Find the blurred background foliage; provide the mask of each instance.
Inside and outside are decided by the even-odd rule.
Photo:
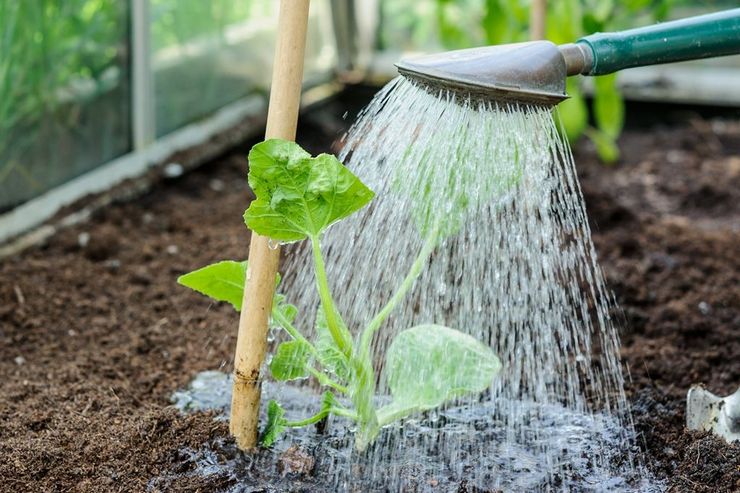
[[[0,212],[131,150],[131,47],[130,42],[131,4],[124,0],[0,0]],[[211,64],[204,70],[194,70],[181,62],[193,60],[192,52],[183,49],[191,41],[207,37],[222,48],[230,44],[224,37],[228,27],[246,20],[253,14],[273,16],[275,3],[262,0],[149,0],[152,53],[171,51],[162,65],[167,68],[154,76],[160,97],[156,103],[161,111],[157,135],[165,134],[249,92],[249,84],[238,71],[228,77],[214,66],[224,62],[216,56],[199,56]],[[188,84],[201,86],[198,92],[181,89]]]
[[[131,123],[131,0],[0,0],[0,213],[132,150]],[[217,109],[250,93],[265,93],[269,79],[277,0],[149,0],[155,136],[162,136],[209,115]],[[377,0],[380,18],[376,28],[377,51],[437,51],[528,40],[530,0]],[[549,0],[546,37],[556,43],[570,42],[588,33],[645,25],[671,16],[688,15],[737,6],[737,0],[690,1],[686,0]],[[615,143],[624,123],[624,104],[613,75],[593,79],[593,104],[587,106],[581,79],[570,78],[567,90],[572,97],[557,108],[565,130],[571,141],[584,135],[593,141],[605,162],[613,162],[619,154]],[[331,6],[347,0],[313,0],[314,22],[310,23],[306,74],[331,74],[336,68],[336,44],[332,27]]]
[[[531,0],[391,0],[382,2],[378,36],[378,49],[383,50],[391,47],[395,50],[426,51],[459,49],[477,46],[519,42],[529,40],[529,17]],[[547,2],[546,39],[558,44],[568,43],[590,33],[625,29],[646,25],[667,19],[677,7],[694,6],[699,2],[682,0],[559,0]],[[624,122],[624,102],[616,83],[616,74],[593,78],[593,102],[590,112],[584,96],[582,77],[567,79],[567,92],[571,97],[557,107],[565,134],[572,143],[583,135],[592,140],[602,160],[607,164],[618,160],[619,152],[616,141],[622,130]],[[701,2],[706,9],[721,8],[726,2]]]
[[[128,30],[126,22],[119,22],[127,16],[126,5],[116,0],[36,0],[24,1],[0,0],[0,18],[3,27],[0,37],[0,129],[4,137],[14,128],[25,124],[27,130],[34,126],[29,124],[53,115],[55,109],[69,96],[68,92],[75,86],[80,87],[86,81],[91,83],[92,98],[96,90],[103,90],[106,77],[119,59],[126,56],[125,43]],[[0,138],[0,152],[8,143],[5,138]]]
[[[152,111],[145,118],[153,131],[142,140],[156,139],[209,116],[229,104],[251,95],[264,96],[269,86],[279,1],[275,0],[147,0],[148,17],[140,20],[132,17],[133,0],[0,0],[0,213],[110,161],[133,151],[132,111]],[[311,0],[305,71],[306,80],[321,81],[332,78],[337,62],[330,0]],[[145,78],[144,98],[152,108],[142,109],[132,107],[132,24],[135,20],[149,29],[149,51],[139,58]]]
[[[108,139],[99,138],[101,131],[128,127],[129,116],[126,111],[128,95],[128,3],[114,0],[0,0],[0,145],[0,210],[21,201],[52,184],[61,183],[70,173],[78,174],[105,160],[125,152],[129,146],[128,131]],[[104,107],[97,107],[94,112],[103,121],[97,124],[98,132],[88,123],[87,105],[92,109],[95,101],[105,99]],[[76,138],[85,144],[86,152],[80,152],[64,135],[69,128],[74,128]],[[66,153],[75,154],[70,170],[59,169]],[[105,121],[123,112],[118,121]]]
[[[258,2],[256,6],[252,0],[241,0],[237,2],[218,0],[150,0],[150,11],[152,22],[152,44],[155,48],[164,48],[186,42],[200,36],[207,35],[222,34],[227,26],[242,21],[250,16],[253,6],[258,9],[263,2]]]

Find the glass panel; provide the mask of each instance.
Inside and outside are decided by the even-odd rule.
[[[152,32],[152,62],[154,70],[156,133],[161,136],[202,117],[225,105],[251,93],[265,93],[269,87],[279,2],[272,0],[151,0]],[[307,51],[306,77],[329,71],[336,64],[336,57],[329,4],[327,0],[312,1]]]
[[[8,209],[128,151],[131,147],[129,99],[128,20],[128,2],[117,0],[0,0],[0,212]]]

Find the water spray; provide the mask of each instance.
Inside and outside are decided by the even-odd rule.
[[[568,98],[566,91],[566,77],[580,74],[590,76],[604,75],[628,68],[736,54],[740,54],[740,8],[618,32],[593,34],[571,43],[558,46],[548,41],[536,41],[465,49],[405,59],[396,64],[400,73],[432,90],[448,90],[485,101],[515,102],[533,105],[553,106]]]

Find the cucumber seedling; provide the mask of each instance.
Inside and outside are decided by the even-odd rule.
[[[328,227],[360,210],[373,199],[374,193],[334,156],[326,154],[313,157],[294,142],[272,139],[254,145],[249,154],[249,183],[256,197],[244,214],[246,224],[252,231],[278,242],[311,241],[313,267],[320,303],[315,318],[315,335],[311,341],[297,328],[298,310],[279,292],[274,295],[271,317],[274,325],[286,331],[291,339],[277,346],[269,366],[272,375],[278,382],[314,377],[324,389],[316,414],[305,419],[291,420],[277,401],[269,401],[267,410],[268,420],[262,434],[262,444],[269,447],[286,428],[307,426],[331,415],[354,421],[356,430],[355,448],[363,450],[374,441],[382,427],[415,413],[436,408],[452,398],[485,391],[502,366],[491,348],[458,330],[434,324],[423,324],[399,332],[386,351],[384,373],[392,399],[388,404],[380,405],[376,393],[376,376],[371,348],[373,337],[396,307],[401,304],[441,240],[455,232],[459,226],[445,223],[444,214],[431,214],[427,208],[419,216],[419,229],[424,236],[423,244],[409,271],[385,306],[358,332],[349,329],[334,301],[327,277],[320,239]],[[215,299],[231,303],[237,311],[241,309],[247,262],[222,261],[181,276],[177,282]]]

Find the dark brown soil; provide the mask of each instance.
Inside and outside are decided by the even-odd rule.
[[[215,305],[173,283],[177,275],[218,258],[245,258],[249,237],[240,217],[247,203],[245,146],[177,180],[164,182],[138,201],[110,205],[88,223],[61,232],[46,244],[0,262],[0,492],[40,491],[145,491],[150,478],[183,471],[182,446],[197,448],[211,438],[227,435],[226,425],[205,414],[180,416],[169,406],[168,397],[175,388],[185,385],[197,371],[229,366],[235,341],[236,317],[230,307]],[[710,435],[684,431],[684,398],[689,385],[703,381],[714,393],[730,394],[740,382],[740,254],[740,124],[695,120],[681,125],[628,131],[622,138],[623,161],[615,167],[602,167],[586,144],[578,149],[577,160],[602,266],[624,312],[623,356],[633,378],[628,388],[648,466],[669,484],[672,491],[727,492],[740,490],[740,446],[728,446]],[[346,124],[339,116],[357,111],[357,97],[341,99],[305,118],[298,134],[311,152],[328,151]],[[206,479],[172,479],[166,491],[219,491],[230,479],[217,476]]]
[[[740,444],[730,446],[714,436],[685,430],[685,398],[688,387],[699,382],[718,395],[729,395],[740,386],[740,124],[716,120],[709,122],[695,118],[677,127],[658,127],[629,131],[622,138],[623,161],[613,168],[598,165],[584,145],[576,157],[598,254],[608,282],[623,311],[622,354],[633,380],[627,387],[642,445],[647,449],[647,464],[660,477],[668,478],[669,492],[740,492]]]

